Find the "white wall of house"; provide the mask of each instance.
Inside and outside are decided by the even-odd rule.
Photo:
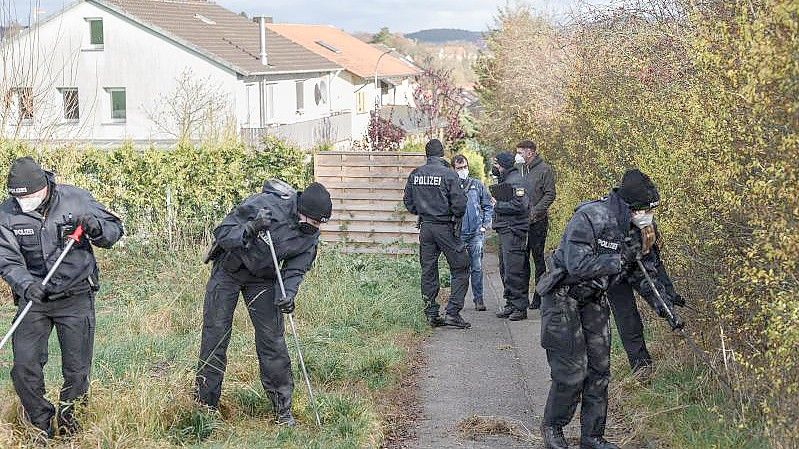
[[[341,127],[342,114],[351,122],[346,138],[339,133],[334,144],[345,149],[351,142],[364,139],[377,96],[381,94],[382,104],[408,104],[413,94],[412,83],[406,80],[385,92],[375,88],[373,80],[360,78],[344,70],[328,73],[286,74],[243,78],[233,71],[183,47],[148,29],[91,3],[81,2],[19,37],[3,43],[0,72],[0,132],[5,137],[35,140],[85,140],[115,142],[128,139],[139,142],[173,141],[178,130],[158,118],[158,112],[164,110],[166,98],[179,87],[178,79],[189,70],[193,80],[201,81],[226,99],[228,117],[215,117],[216,122],[228,123],[236,131],[241,128],[270,128],[289,125],[293,133],[304,133],[301,123],[318,133],[319,121],[338,116],[336,127]],[[90,38],[91,20],[102,20],[102,45],[93,45]],[[120,98],[122,89],[125,101],[124,119],[113,116],[112,97]],[[76,88],[78,103],[77,119],[70,116],[66,102],[75,96]],[[32,107],[33,119],[21,120],[19,113],[26,111]]]
[[[163,98],[177,87],[177,80],[184,71],[190,70],[195,79],[208,79],[207,83],[228,98],[231,116],[245,117],[246,100],[244,86],[235,73],[194,53],[176,45],[155,33],[90,3],[82,2],[8,44],[3,52],[15,54],[14,60],[5,57],[3,90],[32,87],[34,119],[20,123],[17,119],[19,95],[12,95],[12,103],[4,129],[5,134],[29,139],[157,140],[175,138],[155,124],[152,117],[163,103]],[[72,120],[64,118],[64,88],[77,88],[79,101],[79,120]],[[113,89],[125,89],[126,119],[112,118],[112,93]],[[102,19],[103,45],[90,45],[90,23],[92,19]]]

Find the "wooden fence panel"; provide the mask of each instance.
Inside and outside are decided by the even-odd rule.
[[[416,227],[416,217],[407,212],[402,202],[405,184],[408,176],[413,169],[425,163],[425,154],[389,152],[323,152],[315,154],[314,169],[315,180],[326,186],[330,192],[333,203],[333,216],[330,222],[323,226],[322,239],[328,242],[341,244],[346,251],[364,253],[410,253],[415,251],[413,245],[418,243],[418,231]]]

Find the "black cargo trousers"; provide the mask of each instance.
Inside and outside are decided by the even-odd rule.
[[[517,310],[525,311],[529,305],[529,283],[530,277],[529,260],[527,256],[527,228],[518,228],[504,227],[496,229],[499,241],[499,270],[504,289],[503,296],[506,302],[505,307],[512,307]]]
[[[51,419],[56,413],[55,406],[45,398],[45,386],[43,368],[48,360],[48,341],[54,327],[56,330],[61,351],[63,384],[59,397],[59,425],[64,424],[72,419],[74,405],[85,397],[89,388],[90,367],[92,363],[95,326],[94,292],[87,288],[84,292],[71,295],[59,300],[34,304],[19,325],[12,337],[13,363],[11,374],[14,387],[29,421],[38,428],[47,431],[51,429]],[[28,303],[22,298],[19,302],[17,317]]]
[[[568,287],[562,287],[542,297],[541,346],[546,349],[552,381],[544,413],[543,426],[564,427],[571,421],[577,406],[581,401],[581,433],[583,437],[604,436],[608,402],[607,394],[610,375],[610,346],[609,307],[603,293],[587,299],[577,299],[568,295]]]
[[[426,304],[425,313],[427,317],[435,317],[439,315],[439,306],[436,300],[440,289],[438,263],[441,252],[445,255],[451,274],[451,292],[446,310],[447,315],[457,316],[463,308],[469,281],[469,260],[465,245],[460,238],[458,231],[453,223],[422,222],[420,228],[420,236],[421,292]]]
[[[525,269],[529,272],[533,272],[536,285],[546,270],[545,261],[545,248],[549,223],[548,216],[529,225],[527,244],[527,251],[532,260],[534,267],[533,271],[529,258],[525,259],[527,263]],[[535,308],[539,308],[541,303],[541,297],[535,290],[531,302],[531,307]]]
[[[607,294],[618,332],[629,361],[632,371],[652,365],[652,360],[645,343],[643,323],[637,306],[632,286],[624,280],[611,286],[608,290]]]
[[[293,383],[290,360],[284,336],[284,321],[281,312],[274,303],[275,285],[276,279],[260,279],[252,277],[244,267],[230,274],[217,259],[214,264],[207,286],[203,312],[203,322],[200,355],[196,377],[196,393],[198,401],[217,408],[220,399],[222,384],[227,362],[226,354],[231,337],[234,313],[241,293],[254,328],[256,352],[258,357],[261,383],[268,396],[279,409],[290,408]]]

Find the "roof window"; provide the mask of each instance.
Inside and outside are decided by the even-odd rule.
[[[315,41],[315,43],[332,52],[337,53],[337,54],[342,52],[337,48],[332,45],[325,42],[321,40],[317,41]]]
[[[195,13],[194,18],[201,21],[206,24],[210,25],[214,25],[218,24],[214,21],[200,14],[196,14]]]

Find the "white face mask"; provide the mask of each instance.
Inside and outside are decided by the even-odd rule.
[[[517,153],[515,156],[515,163],[518,164],[522,164],[526,163],[526,161],[525,159],[522,155]]]
[[[35,210],[42,204],[46,197],[47,193],[47,189],[42,189],[42,190],[31,195],[24,197],[17,197],[16,199],[21,208],[23,212],[27,213],[31,212]]]
[[[644,210],[645,211],[637,211],[632,214],[631,220],[634,225],[640,229],[642,229],[653,224],[654,214],[653,212]]]
[[[466,168],[457,170],[456,171],[460,179],[464,180],[467,179],[469,172],[468,168]]]

